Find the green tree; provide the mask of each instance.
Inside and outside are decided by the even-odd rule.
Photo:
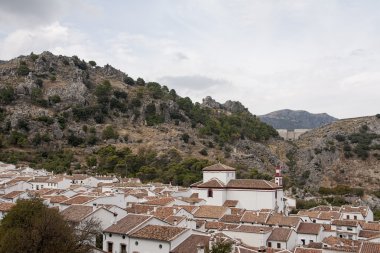
[[[213,244],[209,253],[231,253],[232,251],[232,243],[230,242],[221,241],[217,241],[217,242]]]
[[[14,93],[14,89],[10,86],[5,86],[7,87],[0,88],[0,103],[5,104],[10,104],[15,98]]]
[[[44,205],[40,199],[32,199],[30,200],[19,200],[17,203],[5,217],[2,221],[0,227],[0,253],[17,253],[21,252],[40,253],[62,253],[85,252],[78,247],[73,229],[65,222],[56,209],[51,209]]]
[[[88,62],[90,63],[89,64],[93,67],[94,67],[98,64],[94,61],[92,60]]]
[[[111,126],[110,125],[108,126],[103,130],[102,134],[102,138],[105,139],[117,139],[119,136],[117,130],[116,130]]]

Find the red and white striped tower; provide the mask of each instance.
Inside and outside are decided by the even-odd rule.
[[[277,186],[282,186],[283,184],[283,178],[281,172],[282,168],[283,167],[279,165],[276,167],[275,180],[275,184],[279,185]]]

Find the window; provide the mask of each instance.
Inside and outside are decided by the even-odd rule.
[[[348,238],[352,240],[353,239],[353,235],[348,235]]]
[[[357,220],[357,216],[355,214],[354,219],[355,220]]]
[[[313,243],[313,240],[310,240],[310,243]]]
[[[126,253],[127,252],[126,247],[126,245],[125,244],[121,244],[120,247],[120,253]]]
[[[135,241],[135,245],[138,246],[138,241]]]
[[[272,246],[271,242],[268,242],[268,247],[272,247]]]
[[[107,252],[112,253],[113,251],[113,243],[112,242],[108,242],[107,245]]]
[[[162,249],[162,244],[159,244],[159,249]]]
[[[277,200],[277,191],[275,191],[275,197]]]
[[[302,245],[305,245],[305,239],[301,239]]]
[[[280,249],[281,247],[281,243],[277,243],[277,248]]]
[[[313,220],[313,223],[316,223],[316,220]]]
[[[349,227],[347,227],[347,231],[353,231],[353,228]]]
[[[125,239],[125,235],[124,236],[123,234],[122,239]]]
[[[112,234],[110,232],[109,237],[112,237]]]
[[[208,197],[212,198],[213,196],[213,190],[212,189],[208,189]]]
[[[350,219],[349,215],[346,215],[346,219]]]

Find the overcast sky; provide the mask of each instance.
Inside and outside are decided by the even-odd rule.
[[[36,53],[46,51],[69,56],[76,55],[88,61],[95,60],[99,65],[110,64],[135,78],[142,77],[147,81],[156,81],[175,89],[182,96],[188,96],[194,101],[199,101],[208,94],[218,101],[239,100],[253,113],[259,115],[281,109],[301,109],[315,113],[326,112],[336,117],[342,118],[376,114],[380,112],[380,0],[359,0],[272,0],[136,0],[132,1],[96,0],[23,0],[0,0],[0,59],[7,60],[32,51]]]

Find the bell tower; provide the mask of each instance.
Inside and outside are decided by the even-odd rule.
[[[283,185],[283,178],[281,173],[282,169],[282,166],[278,165],[276,168],[275,179],[275,184],[277,184],[277,185],[282,187]]]

